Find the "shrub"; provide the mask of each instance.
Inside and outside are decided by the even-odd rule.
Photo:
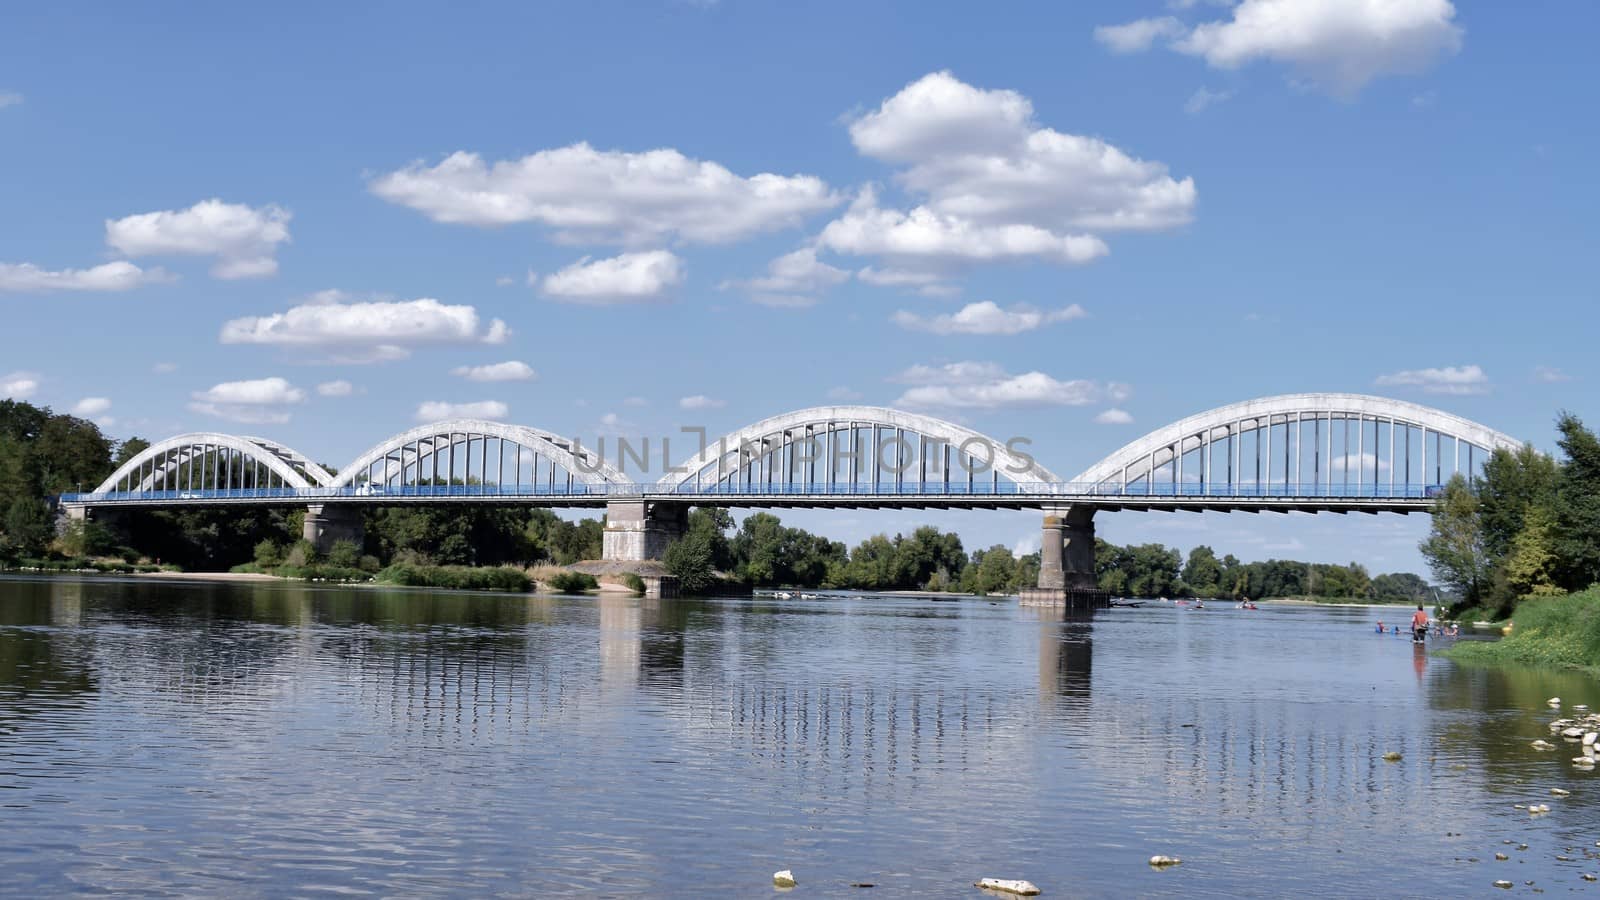
[[[679,590],[686,594],[692,594],[702,590],[711,584],[714,578],[711,548],[705,537],[699,534],[690,534],[669,546],[663,557],[663,563],[669,572],[678,579]]]
[[[285,556],[283,561],[284,565],[292,567],[304,567],[315,563],[318,557],[315,549],[309,541],[303,539],[298,541],[293,545]]]
[[[279,565],[283,560],[282,548],[274,541],[270,539],[264,539],[255,545],[254,552],[254,564],[264,569]]]
[[[358,568],[361,555],[361,548],[351,540],[341,540],[335,542],[331,548],[326,561],[330,565],[342,568]]]
[[[625,573],[622,577],[622,583],[637,595],[642,596],[646,591],[646,585],[642,577],[635,573]]]
[[[513,567],[475,568],[456,566],[415,566],[403,563],[396,563],[380,571],[375,578],[377,582],[394,585],[451,589],[520,592],[528,592],[531,588],[531,582],[525,573]]]
[[[585,573],[569,572],[562,572],[550,577],[549,583],[554,590],[563,593],[580,593],[598,588],[598,583],[594,576]]]

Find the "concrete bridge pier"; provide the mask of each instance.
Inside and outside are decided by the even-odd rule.
[[[1078,608],[1095,608],[1109,605],[1109,595],[1098,589],[1094,542],[1093,507],[1074,505],[1058,511],[1048,511],[1044,518],[1041,551],[1041,562],[1037,587],[1021,590],[1021,602],[1026,605]]]
[[[364,517],[360,507],[352,505],[334,505],[314,504],[308,506],[303,527],[303,538],[310,543],[318,553],[324,555],[331,551],[334,544],[342,540],[352,541],[359,549],[364,543]]]
[[[683,536],[687,529],[688,504],[642,500],[615,500],[607,503],[602,558],[609,561],[627,561],[660,560],[669,545]]]

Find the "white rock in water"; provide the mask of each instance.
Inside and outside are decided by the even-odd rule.
[[[1571,708],[1576,711],[1586,711],[1589,707],[1585,704],[1576,704]]]
[[[1031,882],[1024,880],[984,878],[976,882],[975,886],[985,889],[998,891],[1025,896],[1033,896],[1041,893],[1040,889]]]
[[[1597,738],[1600,738],[1600,733],[1590,731],[1584,734],[1582,740],[1583,746],[1593,746],[1596,742]]]
[[[1553,750],[1556,746],[1541,739],[1539,740],[1535,740],[1531,745],[1533,749],[1544,751]]]
[[[1551,707],[1559,707],[1561,704],[1561,699],[1558,697],[1552,697],[1547,700],[1547,705]]]
[[[1575,739],[1581,738],[1585,733],[1584,729],[1574,726],[1563,729],[1561,733],[1564,737]]]
[[[1151,856],[1149,861],[1149,865],[1157,867],[1161,867],[1172,866],[1181,864],[1182,860],[1178,858],[1161,855]]]
[[[1496,880],[1493,884],[1494,887],[1505,889],[1509,889],[1513,887],[1513,883],[1508,880]]]
[[[1550,792],[1553,796],[1560,797],[1566,797],[1570,795],[1570,791],[1558,788],[1552,788]]]
[[[795,887],[797,882],[791,870],[781,870],[773,874],[773,882],[776,887]]]

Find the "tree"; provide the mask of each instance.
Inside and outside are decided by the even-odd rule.
[[[683,593],[692,594],[703,590],[714,581],[712,560],[713,554],[707,538],[703,533],[692,533],[672,543],[663,555],[663,563],[668,572],[678,579],[679,588]]]
[[[1210,546],[1200,545],[1191,550],[1187,563],[1182,572],[1183,581],[1187,583],[1195,593],[1201,596],[1214,597],[1219,595],[1223,567]]]
[[[1430,534],[1420,547],[1436,578],[1455,592],[1466,602],[1475,603],[1482,599],[1489,575],[1489,563],[1478,521],[1479,500],[1462,475],[1456,474],[1447,484],[1435,504]]]
[[[1578,590],[1600,581],[1600,440],[1574,415],[1564,412],[1558,420],[1559,444],[1567,456],[1561,471],[1554,505],[1556,527],[1553,536],[1553,549],[1558,559],[1556,564],[1562,586],[1571,590]]]
[[[340,540],[335,542],[328,552],[327,561],[329,565],[344,568],[355,568],[360,565],[361,549],[354,541],[346,540]]]
[[[21,554],[38,554],[45,550],[53,536],[53,530],[49,507],[42,499],[24,496],[15,498],[6,512],[4,519],[5,540],[9,548]]]
[[[1543,508],[1537,506],[1530,509],[1523,522],[1523,527],[1513,539],[1504,563],[1504,576],[1513,597],[1551,595],[1562,593],[1555,581],[1557,563],[1551,531],[1551,514]]]

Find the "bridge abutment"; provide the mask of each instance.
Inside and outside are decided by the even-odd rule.
[[[359,549],[364,543],[364,518],[361,508],[351,505],[334,505],[314,504],[308,506],[303,527],[303,538],[310,543],[319,554],[328,554],[335,543],[345,539],[354,543]]]
[[[1095,557],[1094,508],[1086,506],[1069,506],[1065,510],[1046,513],[1044,518],[1041,548],[1041,563],[1036,587],[1023,589],[1020,594],[1021,602],[1026,605],[1078,608],[1095,608],[1109,605],[1109,595],[1098,588]]]
[[[643,500],[618,500],[607,503],[602,558],[609,561],[661,560],[669,545],[683,536],[687,529],[688,505],[679,503],[654,502]]]

